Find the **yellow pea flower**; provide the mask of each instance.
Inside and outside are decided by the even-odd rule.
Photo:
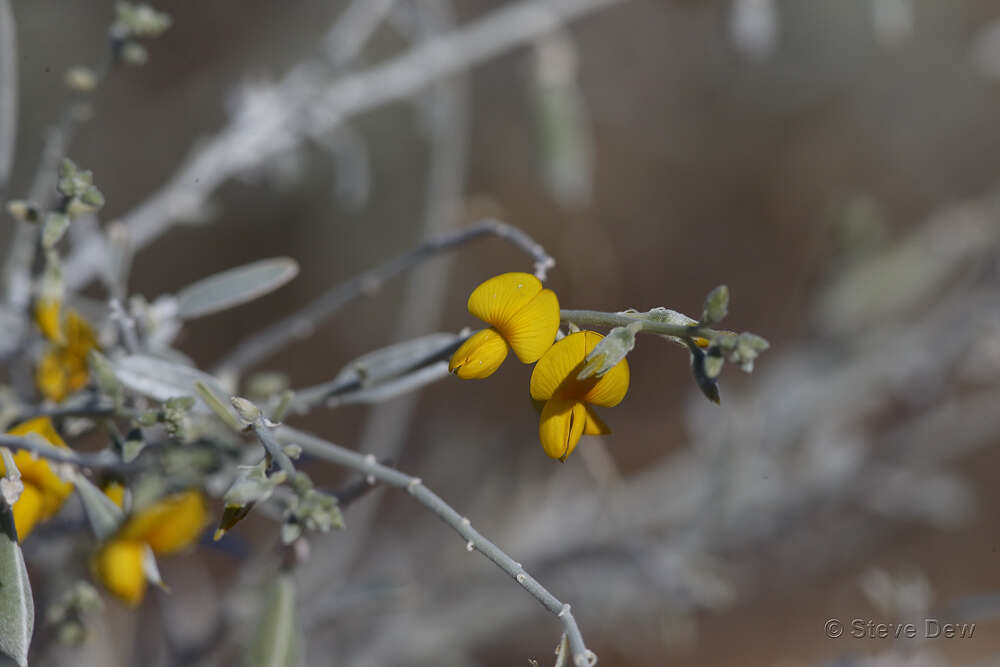
[[[478,332],[462,344],[450,359],[449,371],[464,379],[483,379],[497,370],[511,349],[522,363],[534,363],[550,348],[557,332],[560,319],[558,299],[553,291],[544,288],[539,280],[531,274],[515,272],[496,276],[479,285],[468,298],[469,312],[491,326]]]
[[[109,591],[131,606],[137,606],[143,598],[147,585],[147,579],[143,563],[147,547],[157,556],[168,556],[186,548],[197,538],[206,524],[207,516],[204,497],[200,491],[192,489],[166,497],[134,515],[122,527],[115,536],[102,547],[95,558],[94,567],[98,578]]]
[[[36,369],[36,385],[43,395],[56,402],[61,402],[71,393],[84,387],[88,379],[87,354],[97,346],[96,335],[88,323],[79,315],[72,311],[66,314],[65,322],[59,322],[59,301],[40,300],[36,308],[36,321],[43,333],[50,341],[49,347],[38,363]]]
[[[627,392],[630,378],[629,366],[624,359],[602,376],[578,380],[577,376],[584,366],[586,357],[604,336],[593,331],[581,331],[567,336],[550,347],[534,367],[530,382],[530,395],[537,402],[544,402],[541,412],[539,435],[544,451],[552,458],[563,461],[572,453],[582,435],[600,435],[610,433],[610,429],[597,415],[591,406],[613,407],[622,401]]]
[[[23,541],[38,523],[51,517],[59,510],[67,497],[72,493],[73,487],[71,483],[64,481],[55,474],[46,460],[24,450],[20,450],[14,456],[14,462],[20,472],[24,490],[12,509],[19,540]],[[57,447],[69,448],[59,435],[48,417],[39,417],[22,423],[7,432],[11,435],[24,436],[30,433],[37,433],[50,444]],[[5,467],[0,459],[0,474],[6,474]]]

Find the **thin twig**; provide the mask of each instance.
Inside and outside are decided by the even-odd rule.
[[[55,405],[37,407],[26,414],[22,414],[8,425],[10,427],[37,417],[48,417],[52,418],[73,417],[99,418],[112,416],[121,411],[125,411],[124,408],[117,408],[112,401],[106,401],[95,398],[88,398],[85,402],[69,403],[63,403]]]
[[[642,322],[641,332],[655,334],[671,336],[685,340],[697,337],[711,338],[717,331],[697,324],[687,325],[652,321],[647,318],[647,313],[614,313],[586,310],[570,310],[562,309],[560,313],[561,322],[571,323],[584,327],[590,327],[609,328],[627,326],[638,321]]]
[[[348,484],[337,490],[331,493],[337,500],[338,505],[342,510],[366,495],[376,487],[376,480],[366,474],[360,479]],[[389,467],[393,467],[393,460],[386,458],[379,461],[380,464]]]
[[[441,253],[452,250],[481,237],[493,235],[508,241],[521,249],[534,259],[536,270],[543,270],[554,265],[554,261],[541,246],[521,230],[496,220],[485,220],[466,228],[428,241],[408,252],[360,274],[328,291],[296,313],[267,327],[237,344],[215,367],[214,375],[236,375],[292,343],[309,335],[317,326],[355,298],[380,286],[389,279]]]
[[[340,15],[323,40],[325,54],[330,64],[337,69],[342,69],[354,61],[372,35],[399,0],[354,0]]]
[[[539,37],[571,20],[615,4],[621,0],[526,0],[493,11],[429,43],[415,47],[400,57],[358,73],[343,77],[327,88],[319,100],[311,97],[299,104],[287,99],[273,105],[277,118],[266,118],[264,122],[233,122],[214,137],[200,144],[201,148],[188,159],[162,188],[120,220],[129,228],[137,251],[161,237],[179,218],[199,210],[215,189],[234,176],[296,146],[304,140],[319,137],[352,116],[412,96],[434,81],[478,65]],[[106,252],[103,240],[95,238],[68,257],[64,265],[65,280],[70,288],[78,288],[89,282],[101,268]]]
[[[12,450],[23,450],[32,452],[41,458],[57,463],[64,463],[82,467],[104,470],[121,471],[133,470],[139,466],[134,462],[128,463],[109,457],[106,452],[93,453],[77,452],[73,450],[60,448],[50,444],[27,437],[4,434],[0,434],[0,446],[6,447]]]
[[[462,516],[435,493],[422,484],[421,480],[379,463],[375,459],[344,448],[305,432],[286,426],[279,426],[273,433],[279,441],[297,444],[307,453],[317,458],[362,472],[390,486],[405,490],[467,541],[466,548],[470,551],[478,551],[495,564],[512,578],[544,607],[559,618],[568,637],[573,657],[573,664],[577,667],[585,667],[596,663],[596,656],[586,648],[583,638],[569,605],[560,601],[539,582],[526,572],[520,564],[472,527],[468,518]]]
[[[364,374],[353,368],[349,368],[330,381],[295,391],[289,409],[299,414],[304,414],[314,407],[324,403],[329,407],[345,404],[369,402],[364,397],[371,397],[372,393],[388,385],[395,385],[394,390],[398,395],[400,386],[412,382],[405,390],[414,389],[439,379],[434,377],[434,373],[425,370],[451,357],[454,351],[472,334],[463,332],[452,341],[423,355],[408,359],[405,366],[400,366],[392,375],[380,378],[376,384],[371,385],[365,382]],[[422,380],[413,381],[414,375],[419,375]]]
[[[283,448],[272,433],[270,428],[266,426],[262,418],[256,423],[252,424],[252,428],[259,441],[271,459],[290,479],[294,477],[296,473],[296,469],[289,456],[285,453]]]
[[[75,105],[65,111],[59,121],[47,132],[38,165],[29,190],[28,200],[45,209],[53,197],[58,179],[58,163],[65,156],[73,131],[77,124],[83,120],[84,114],[81,106]],[[14,308],[20,310],[26,308],[31,296],[31,268],[35,255],[37,241],[41,226],[24,221],[18,221],[6,257],[3,276],[6,301]]]

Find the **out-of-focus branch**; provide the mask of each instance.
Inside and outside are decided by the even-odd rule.
[[[18,79],[16,25],[9,0],[0,0],[0,201],[6,199],[6,189],[16,148],[18,99]]]
[[[296,313],[267,327],[234,346],[230,352],[216,364],[215,374],[225,376],[237,375],[295,341],[308,336],[317,326],[355,298],[378,288],[387,280],[441,253],[458,248],[471,241],[486,236],[496,236],[510,242],[530,255],[535,263],[536,271],[542,271],[554,265],[554,261],[541,246],[522,231],[498,221],[486,220],[450,234],[429,240],[412,250],[360,274],[328,291]]]
[[[464,517],[416,478],[379,463],[375,459],[344,448],[302,431],[286,426],[279,426],[273,433],[279,441],[299,445],[305,453],[322,460],[358,471],[386,484],[406,491],[465,539],[467,551],[478,551],[504,571],[548,610],[560,619],[570,643],[574,666],[586,667],[596,663],[596,656],[586,648],[583,638],[569,605],[560,601],[539,582],[526,572],[522,566],[492,542],[472,527],[470,520]]]
[[[621,0],[529,0],[500,8],[384,64],[339,79],[317,98],[314,83],[304,86],[300,78],[288,77],[280,86],[281,90],[263,93],[250,108],[245,108],[216,136],[202,143],[160,190],[122,218],[138,251],[156,240],[178,220],[199,212],[211,193],[230,178],[271,159],[275,155],[298,146],[304,139],[317,138],[353,115],[414,95],[432,82],[467,69],[535,39],[568,21],[615,4]],[[68,287],[77,288],[89,282],[101,268],[106,251],[102,240],[94,239],[67,258],[63,269]]]
[[[103,470],[114,470],[119,471],[135,469],[137,466],[131,463],[125,463],[113,456],[106,456],[105,453],[91,454],[56,447],[46,442],[26,437],[0,434],[0,446],[15,450],[26,450],[55,463],[62,463]]]

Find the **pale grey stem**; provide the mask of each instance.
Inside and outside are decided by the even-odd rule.
[[[5,263],[3,276],[6,302],[16,309],[21,310],[27,307],[31,296],[31,266],[34,259],[37,239],[41,229],[39,225],[23,221],[18,221],[11,240]],[[44,208],[54,193],[58,178],[58,163],[65,156],[73,130],[81,117],[80,108],[72,107],[65,112],[59,122],[48,130],[38,165],[28,195],[28,200]]]
[[[135,321],[124,309],[120,301],[116,298],[112,298],[109,303],[110,311],[110,316],[118,328],[125,349],[131,354],[137,354],[140,350],[140,345],[136,330],[136,325]]]
[[[321,323],[358,296],[376,289],[389,279],[439,254],[459,247],[482,236],[497,236],[512,243],[526,252],[534,259],[536,265],[550,266],[555,263],[542,247],[521,230],[496,220],[486,220],[466,228],[428,241],[408,252],[360,274],[328,291],[296,313],[269,326],[235,345],[227,355],[217,363],[213,373],[217,375],[232,376],[240,373],[297,340],[307,337]]]
[[[642,322],[641,332],[671,336],[686,339],[696,336],[710,337],[716,331],[699,325],[685,325],[651,321],[644,319],[645,313],[611,313],[587,310],[573,310],[561,309],[560,314],[561,322],[570,322],[584,328],[588,327],[611,328],[629,325],[638,321]]]
[[[296,469],[290,458],[284,451],[283,447],[276,439],[270,428],[266,426],[262,418],[252,425],[254,432],[262,446],[275,464],[288,475],[289,480],[296,475]]]
[[[324,38],[324,49],[327,59],[333,67],[340,69],[346,66],[356,58],[377,28],[398,0],[353,0],[342,13]]]
[[[18,90],[17,47],[16,23],[8,0],[0,0],[0,200],[6,200],[6,190],[15,153],[17,132]]]
[[[105,470],[127,471],[138,467],[135,463],[126,463],[112,456],[107,452],[92,453],[78,452],[68,449],[60,448],[45,442],[26,437],[6,434],[0,434],[0,446],[6,447],[12,450],[23,450],[32,452],[41,458],[57,463],[64,463],[82,467]]]
[[[587,649],[581,633],[569,605],[560,601],[539,582],[526,572],[522,566],[492,542],[472,527],[470,520],[464,517],[416,478],[379,463],[372,456],[366,456],[324,440],[314,435],[286,426],[280,426],[273,432],[277,440],[299,445],[305,453],[328,462],[358,471],[390,486],[405,490],[418,501],[466,540],[466,548],[470,551],[478,551],[511,577],[544,607],[559,618],[569,641],[575,667],[585,667],[596,663],[596,656]]]
[[[415,47],[403,55],[388,62],[342,78],[328,88],[318,100],[310,96],[307,105],[288,100],[274,109],[281,117],[267,118],[265,122],[233,122],[214,137],[201,143],[201,148],[186,161],[163,187],[120,220],[130,229],[137,251],[161,237],[179,218],[199,210],[214,190],[231,177],[296,146],[304,140],[321,136],[350,117],[380,106],[412,96],[434,81],[468,69],[540,37],[565,22],[617,3],[622,0],[526,0],[496,10],[429,43]],[[106,252],[102,239],[95,239],[73,253],[64,264],[64,277],[69,288],[78,288],[90,281],[101,268]]]
[[[430,151],[423,216],[418,237],[431,238],[455,232],[460,224],[461,199],[464,192],[468,151],[468,131],[469,121],[466,76],[461,71],[450,77],[434,82],[425,93],[415,100],[421,123],[426,132]],[[419,400],[415,390],[448,375],[447,363],[441,361],[389,382],[329,401],[330,408],[347,399],[376,403],[367,416],[358,441],[358,450],[385,458],[398,459]],[[398,337],[434,330],[442,316],[448,293],[448,278],[453,258],[446,256],[408,280],[395,324]],[[413,43],[430,44],[455,26],[449,0],[414,0],[399,6],[391,17],[391,24]],[[376,492],[369,501],[357,509],[352,524],[352,540],[335,554],[331,566],[349,578],[350,568],[363,561],[384,494]]]

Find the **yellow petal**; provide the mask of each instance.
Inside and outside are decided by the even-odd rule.
[[[95,560],[95,568],[99,579],[109,591],[131,606],[136,606],[141,602],[146,588],[147,582],[143,567],[144,545],[139,540],[112,540],[100,550]]]
[[[66,346],[78,357],[83,359],[85,363],[87,353],[97,346],[96,334],[91,326],[84,318],[74,311],[69,311],[66,316],[65,327]]]
[[[49,417],[37,417],[32,419],[25,421],[10,429],[7,434],[18,436],[24,436],[30,433],[35,433],[39,435],[54,446],[68,449],[68,446],[55,429],[54,425]]]
[[[190,490],[169,496],[146,508],[130,519],[120,532],[119,537],[123,539],[139,540],[148,544],[157,556],[169,555],[183,549],[189,545],[198,537],[205,525],[207,516],[204,500],[200,491]]]
[[[35,526],[42,517],[42,494],[36,487],[25,482],[24,489],[12,508],[15,525],[19,541],[23,542],[27,536],[31,533]]]
[[[55,343],[63,343],[65,339],[61,325],[60,315],[61,305],[60,300],[48,298],[41,298],[36,302],[35,309],[35,321],[46,338]]]
[[[70,391],[68,387],[69,380],[64,370],[63,357],[65,353],[56,348],[50,348],[39,361],[36,368],[36,385],[39,391],[47,398],[55,402],[60,402],[66,398]]]
[[[473,335],[462,344],[452,356],[448,370],[463,379],[482,379],[487,377],[497,370],[507,356],[508,348],[507,344],[501,335],[494,329],[490,328],[479,331]]]
[[[630,382],[630,371],[627,360],[623,359],[598,379],[596,383],[585,393],[583,400],[588,403],[605,407],[612,407],[620,403],[624,398],[628,390]]]
[[[535,276],[525,273],[513,272],[496,276],[479,285],[471,294],[468,301],[468,309],[470,313],[500,330],[522,308],[538,295],[542,290],[542,284]]]
[[[121,484],[117,482],[109,482],[104,488],[105,495],[117,506],[121,509],[124,509],[125,491],[125,487]]]
[[[586,420],[583,433],[585,435],[605,435],[611,433],[611,429],[596,413],[590,406],[586,406]]]
[[[508,342],[520,361],[524,363],[532,363],[538,360],[552,345],[559,327],[560,315],[558,300],[554,292],[544,288],[530,301],[521,308],[504,324],[498,326],[501,333]]]
[[[65,500],[72,492],[73,486],[56,475],[46,460],[22,449],[15,454],[14,459],[25,485],[32,484],[41,495],[41,508],[39,519],[43,520],[49,518],[57,512]],[[69,448],[56,431],[49,417],[39,417],[24,422],[9,430],[10,435],[25,436],[31,433],[37,434],[50,444],[60,448]],[[2,462],[0,462],[0,474],[6,474]]]
[[[557,398],[553,398],[547,402],[542,412],[539,429],[539,436],[543,447],[547,455],[554,459],[564,461],[575,448],[584,431],[587,419],[587,413],[584,404],[578,401]]]
[[[564,387],[579,371],[586,353],[586,332],[578,332],[569,335],[554,343],[541,357],[532,372],[529,387],[531,397],[536,400],[548,400],[558,393],[562,396]]]
[[[625,397],[629,383],[629,371],[627,361],[623,360],[601,377],[591,377],[581,381],[576,378],[585,364],[585,358],[604,337],[593,331],[581,331],[569,335],[553,344],[537,363],[533,371],[529,387],[532,398],[539,400],[546,400],[552,397],[566,398],[608,407],[616,405]]]

